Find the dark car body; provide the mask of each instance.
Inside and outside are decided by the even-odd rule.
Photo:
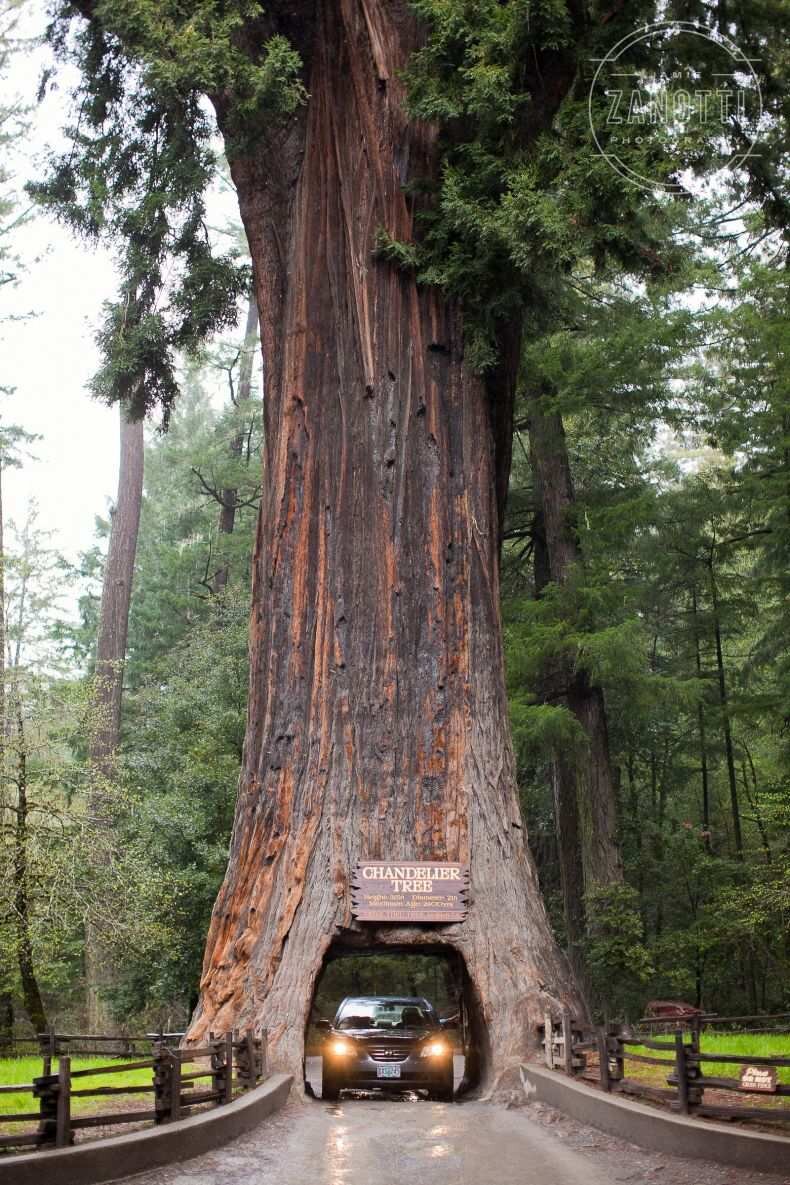
[[[449,1101],[453,1098],[453,1048],[432,1005],[424,997],[349,997],[343,1000],[331,1025],[324,1023],[322,1098],[335,1100],[343,1089],[382,1089],[387,1091],[424,1090],[433,1098]]]

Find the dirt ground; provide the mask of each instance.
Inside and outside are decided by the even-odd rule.
[[[685,1159],[652,1152],[579,1123],[551,1107],[539,1102],[525,1103],[520,1095],[514,1092],[506,1098],[499,1100],[499,1104],[518,1110],[530,1121],[551,1132],[554,1138],[584,1155],[596,1167],[609,1169],[610,1180],[621,1182],[659,1182],[663,1185],[790,1185],[790,1154],[786,1165],[777,1165],[776,1175],[725,1167],[712,1161]]]

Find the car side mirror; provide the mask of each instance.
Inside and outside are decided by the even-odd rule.
[[[440,1025],[442,1029],[449,1030],[458,1030],[458,1022],[452,1018],[440,1020]]]
[[[330,1021],[324,1018],[320,1018],[316,1023],[316,1029],[322,1032],[327,1032],[331,1030],[331,1025]]]

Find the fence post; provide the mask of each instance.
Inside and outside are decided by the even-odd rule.
[[[71,1107],[71,1092],[70,1056],[59,1057],[56,1109],[55,1144],[57,1148],[68,1147],[72,1141],[70,1105]]]
[[[677,1108],[681,1114],[688,1115],[689,1111],[688,1083],[686,1059],[686,1051],[683,1041],[683,1031],[679,1029],[674,1033],[675,1045],[675,1073],[678,1095]]]
[[[624,1077],[624,1058],[622,1040],[621,1035],[616,1024],[609,1025],[610,1030],[611,1030],[607,1038],[607,1048],[609,1056],[615,1063],[615,1067],[613,1071],[610,1065],[608,1069],[610,1080],[620,1082]]]
[[[264,1028],[260,1030],[259,1045],[258,1063],[260,1078],[263,1079],[268,1076],[268,1030]]]
[[[564,1071],[567,1076],[573,1076],[573,1035],[571,1015],[569,1008],[564,1008],[562,1016],[563,1055],[564,1059]]]
[[[224,1052],[225,1074],[223,1086],[223,1096],[219,1101],[223,1104],[231,1103],[233,1098],[233,1046],[234,1042],[233,1031],[226,1032],[224,1043]]]
[[[554,1069],[553,1044],[553,1021],[551,1013],[548,1011],[544,1013],[544,1052],[546,1064],[549,1069]]]
[[[596,1040],[598,1051],[600,1084],[602,1089],[607,1092],[611,1091],[610,1075],[609,1070],[609,1055],[605,1029],[599,1027],[596,1031]]]
[[[219,1093],[222,1089],[222,1075],[223,1071],[222,1052],[221,1042],[217,1039],[212,1031],[210,1034],[211,1056],[210,1060],[211,1068],[211,1089],[213,1093]]]
[[[173,1118],[173,1095],[174,1085],[177,1085],[179,1097],[176,1111],[180,1112],[180,1061],[178,1068],[178,1080],[176,1084],[173,1066],[175,1060],[171,1052],[160,1044],[155,1055],[154,1076],[154,1096],[156,1117],[155,1122],[161,1124]]]
[[[180,1053],[177,1049],[175,1052],[170,1054],[171,1062],[170,1089],[170,1119],[173,1121],[180,1119],[181,1115],[181,1083],[182,1067]]]
[[[703,1100],[704,1087],[698,1086],[697,1081],[702,1075],[700,1059],[700,1043],[701,1039],[700,1018],[695,1018],[696,1022],[691,1035],[691,1048],[686,1055],[687,1078],[689,1083],[687,1094],[690,1108],[700,1105]]]
[[[53,1025],[48,1025],[46,1032],[37,1034],[43,1062],[42,1072],[45,1077],[52,1073],[52,1062],[58,1053],[58,1046],[56,1034]]]
[[[33,1097],[39,1101],[39,1120],[38,1133],[40,1145],[54,1144],[56,1134],[57,1118],[57,1081],[50,1073],[33,1079]]]
[[[247,1091],[253,1088],[257,1082],[257,1054],[252,1030],[248,1028],[244,1034],[243,1042],[237,1052],[237,1077],[242,1090]]]

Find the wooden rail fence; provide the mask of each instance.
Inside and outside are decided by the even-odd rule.
[[[635,1022],[634,1030],[644,1031],[650,1036],[671,1033],[679,1028],[690,1031],[723,1027],[730,1031],[741,1034],[784,1035],[790,1033],[790,1013],[749,1015],[728,1017],[724,1017],[714,1013],[699,1013],[682,1017],[644,1017]]]
[[[582,1077],[595,1082],[606,1092],[628,1094],[666,1105],[680,1114],[716,1118],[790,1123],[790,1106],[761,1106],[754,1103],[755,1097],[790,1097],[790,1086],[778,1081],[778,1070],[790,1067],[790,1057],[749,1055],[723,1052],[709,1053],[701,1049],[700,1026],[696,1024],[676,1029],[663,1040],[641,1035],[618,1025],[596,1027],[576,1021],[567,1010],[558,1019],[547,1013],[540,1031],[547,1066],[574,1077]],[[628,1063],[667,1067],[666,1087],[655,1086],[628,1075]],[[749,1096],[752,1106],[732,1105],[705,1101],[705,1088]],[[716,1075],[715,1066],[723,1064],[754,1068],[749,1081]],[[750,1021],[757,1018],[736,1018]]]
[[[181,1034],[160,1034],[137,1039],[100,1036],[39,1034],[44,1071],[29,1084],[0,1085],[0,1094],[28,1093],[38,1105],[38,1109],[23,1113],[0,1113],[0,1125],[37,1122],[36,1131],[0,1136],[0,1149],[18,1147],[66,1147],[73,1143],[74,1132],[85,1128],[151,1121],[158,1124],[176,1121],[195,1107],[208,1104],[223,1105],[232,1102],[235,1090],[248,1091],[268,1076],[266,1032],[211,1036],[204,1046],[183,1048],[167,1043]],[[104,1066],[72,1069],[72,1053],[97,1053],[97,1047],[146,1040],[153,1046],[151,1056],[132,1061],[120,1060]],[[89,1115],[72,1115],[73,1099],[152,1094],[152,1108],[123,1112],[111,1111]],[[144,1069],[151,1069],[151,1084],[114,1086],[110,1075]],[[83,1079],[108,1076],[110,1085],[82,1086]],[[208,1062],[202,1067],[188,1069],[201,1061]]]

